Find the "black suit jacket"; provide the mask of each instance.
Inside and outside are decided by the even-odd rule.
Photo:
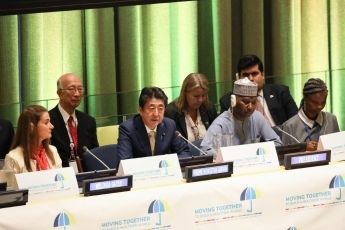
[[[118,155],[120,160],[125,159],[145,157],[152,156],[150,143],[147,131],[142,119],[140,115],[137,115],[132,118],[122,123],[119,127],[119,135],[117,149]],[[164,117],[161,123],[157,127],[156,139],[155,144],[154,155],[162,155],[172,153],[177,153],[181,157],[186,157],[190,156],[190,150],[188,145],[183,139],[175,135],[176,127],[174,121],[168,118]]]
[[[2,119],[0,119],[0,159],[4,159],[6,154],[8,153],[14,136],[14,129],[12,124],[10,121]]]
[[[274,84],[263,84],[263,92],[264,98],[266,102],[271,115],[276,125],[282,125],[286,121],[298,113],[298,108],[294,100],[290,94],[289,87],[284,85]],[[230,106],[230,97],[233,93],[231,92],[221,97],[219,101],[221,108],[221,112],[227,111]]]
[[[61,158],[63,167],[69,167],[68,161],[71,155],[70,140],[66,126],[62,116],[57,106],[49,111],[51,122],[54,126],[51,139],[51,144],[56,147]],[[83,145],[90,149],[94,148],[99,146],[97,138],[96,123],[95,119],[87,114],[77,110],[75,112],[78,122],[77,128],[78,142],[78,146],[77,153],[81,158],[83,151]]]
[[[170,102],[166,108],[164,116],[169,118],[175,121],[177,130],[181,133],[181,135],[188,139],[187,129],[184,112],[183,114],[179,114],[176,107],[175,102]],[[217,112],[213,103],[209,102],[207,106],[206,105],[206,110],[202,112],[200,112],[201,119],[206,129],[207,130],[211,124],[216,118],[217,116]]]

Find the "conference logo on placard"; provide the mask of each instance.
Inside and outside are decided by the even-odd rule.
[[[309,193],[286,196],[285,200],[286,202],[285,207],[285,211],[303,211],[307,209],[318,208],[323,208],[332,205],[344,205],[345,201],[342,195],[342,188],[345,188],[345,175],[336,175],[331,178],[329,183],[328,190],[318,191],[313,191]]]
[[[141,216],[133,216],[120,219],[112,221],[102,222],[101,227],[102,230],[111,230],[132,229],[148,230],[167,229],[171,229],[171,224],[166,220],[170,219],[165,215],[170,211],[170,207],[169,203],[165,200],[161,199],[156,199],[151,202],[148,206],[147,212],[145,210],[145,215]]]
[[[36,194],[42,193],[42,191],[48,192],[46,191],[55,192],[66,190],[68,190],[71,188],[67,187],[65,189],[64,182],[68,180],[68,177],[64,174],[59,173],[54,176],[54,182],[50,183],[41,184],[29,186],[26,188],[29,189],[31,195]]]
[[[256,155],[261,155],[262,157],[262,162],[265,162],[265,155],[269,154],[269,152],[267,148],[263,147],[259,147],[256,152]]]
[[[169,168],[173,167],[173,164],[168,160],[160,160],[157,166],[159,166],[157,168],[143,171],[134,172],[132,173],[135,178],[134,180],[142,180],[157,179],[161,179],[167,177],[171,177],[175,175],[170,172],[169,174]]]
[[[172,167],[172,163],[170,161],[166,160],[161,160],[159,163],[159,168],[164,168],[165,170],[165,175],[168,175],[168,168],[171,167]]]
[[[149,206],[148,210],[148,214],[151,214],[158,215],[158,221],[156,221],[156,225],[166,229],[167,227],[171,227],[171,225],[161,226],[163,225],[161,216],[162,214],[162,213],[170,211],[170,205],[164,200],[157,199],[157,200],[152,201],[150,205]]]
[[[226,203],[218,205],[198,208],[194,210],[195,225],[203,225],[212,224],[216,222],[232,221],[243,218],[249,218],[256,217],[262,215],[262,211],[260,211],[260,207],[254,206],[255,200],[262,198],[262,195],[259,189],[254,187],[247,187],[242,191],[238,201],[235,203]]]
[[[286,230],[303,230],[299,227],[294,227],[296,226],[292,227],[290,227]]]
[[[248,201],[250,202],[250,206],[247,210],[248,213],[252,213],[253,211],[253,200],[259,199],[263,197],[262,196],[260,190],[254,187],[246,187],[242,192],[240,198],[241,201]],[[261,214],[261,211],[260,213],[257,214]]]
[[[270,164],[272,162],[268,159],[270,159],[267,155],[271,154],[270,153],[269,149],[266,147],[259,147],[255,150],[255,149],[250,150],[251,154],[250,156],[235,158],[237,159],[233,159],[234,165],[234,167],[248,167],[262,165]],[[252,150],[253,151],[253,155],[252,152]],[[254,154],[255,151],[255,156]]]
[[[61,188],[65,188],[64,187],[63,181],[68,180],[68,177],[66,175],[59,173],[57,174],[56,174],[54,178],[55,178],[55,181],[60,181],[61,183]]]
[[[335,198],[338,200],[342,200],[342,196],[341,195],[342,193],[341,188],[344,187],[345,187],[345,183],[344,176],[340,175],[337,175],[333,177],[329,185],[330,190],[331,189],[334,189],[339,188],[339,195]]]
[[[73,215],[67,212],[60,212],[55,218],[53,226],[56,227],[63,227],[64,230],[68,229],[66,227],[66,226],[73,225],[76,223]]]

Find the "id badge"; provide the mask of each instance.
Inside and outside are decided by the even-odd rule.
[[[76,161],[74,160],[69,160],[69,166],[72,167],[75,173],[79,173],[79,172]]]

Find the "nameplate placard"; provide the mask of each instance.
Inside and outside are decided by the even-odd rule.
[[[218,155],[216,162],[218,163],[222,162],[233,161],[233,174],[238,174],[256,172],[272,170],[276,170],[280,169],[280,168],[274,142],[264,142],[262,143],[257,143],[241,145],[224,147],[221,148],[221,154]]]
[[[133,175],[133,188],[145,187],[161,185],[166,184],[179,182],[183,181],[182,175],[178,159],[177,154],[169,154],[165,155],[160,155],[156,156],[121,160],[117,176],[122,176],[126,174],[130,174]]]
[[[317,150],[321,150],[330,149],[331,151],[331,162],[342,161],[340,160],[345,160],[345,131],[341,132],[339,132],[320,136],[318,143],[318,147]]]
[[[77,182],[74,170],[70,167],[65,168],[55,169],[27,173],[15,174],[16,184],[19,189],[29,189],[29,202],[47,200],[75,196],[79,196],[79,191]]]

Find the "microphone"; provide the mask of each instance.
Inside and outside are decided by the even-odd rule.
[[[202,150],[195,145],[187,139],[181,135],[182,134],[178,131],[175,131],[175,134],[185,140],[186,142],[190,144],[196,149],[202,153],[202,155],[207,155],[207,153]],[[190,154],[192,158],[194,157],[190,152]]]
[[[299,140],[290,134],[284,131],[278,126],[273,126],[275,127],[271,127],[289,136],[295,140],[296,142],[301,143]]]
[[[96,156],[85,146],[83,146],[83,149],[84,151],[89,153],[90,154],[101,163],[108,169],[110,169],[105,163]]]

